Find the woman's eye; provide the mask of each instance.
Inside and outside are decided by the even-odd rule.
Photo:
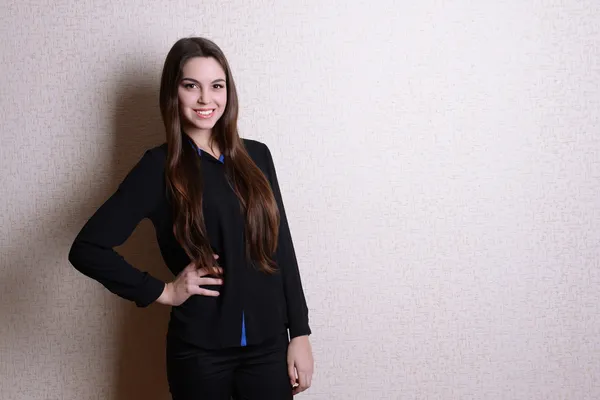
[[[224,85],[220,84],[215,84],[213,87],[216,89],[220,89],[224,88]]]
[[[188,89],[192,89],[195,88],[196,85],[192,83],[186,83],[185,85],[184,83],[184,88]]]

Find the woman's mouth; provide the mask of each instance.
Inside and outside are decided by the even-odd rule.
[[[212,117],[215,111],[215,109],[203,110],[197,109],[199,110],[194,110],[196,114],[199,118],[206,119]]]

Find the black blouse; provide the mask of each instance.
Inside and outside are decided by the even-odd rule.
[[[280,225],[277,249],[273,257],[279,269],[277,273],[269,275],[259,271],[245,259],[245,221],[238,199],[226,178],[224,164],[208,153],[202,153],[200,160],[203,183],[203,210],[206,228],[213,252],[219,255],[218,263],[224,270],[223,285],[216,288],[221,294],[217,297],[194,295],[181,305],[172,307],[168,337],[176,343],[210,349],[241,346],[242,323],[245,333],[244,342],[249,345],[261,343],[289,328],[290,338],[311,334],[308,319],[308,312],[294,249],[271,153],[266,145],[254,140],[242,139],[248,153],[270,182],[280,213]],[[116,191],[90,218],[76,237],[69,253],[69,261],[81,273],[98,281],[110,291],[143,307],[155,301],[162,293],[165,283],[131,265],[113,248],[124,243],[143,218],[149,218],[154,226],[159,247],[165,263],[175,276],[191,261],[176,240],[172,231],[173,222],[171,206],[166,194],[165,173],[167,143],[146,152],[121,183]]]

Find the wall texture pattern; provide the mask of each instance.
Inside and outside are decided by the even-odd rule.
[[[3,0],[0,5],[0,231],[0,397],[6,400],[169,399],[164,368],[164,338],[169,309],[155,304],[142,311],[79,274],[66,262],[70,243],[87,218],[111,193],[147,148],[164,141],[157,103],[159,78],[165,55],[174,41],[182,36],[201,35],[215,40],[228,55],[240,94],[240,135],[267,142],[275,159],[311,312],[316,368],[313,387],[301,399],[453,399],[592,400],[600,397],[600,12],[598,0],[528,1],[273,1]],[[119,252],[136,266],[166,280],[172,278],[163,265],[148,220],[143,222]]]

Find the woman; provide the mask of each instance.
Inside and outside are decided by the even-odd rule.
[[[166,57],[160,86],[160,107],[166,132],[166,143],[148,150],[125,178],[117,190],[86,223],[72,245],[69,260],[77,270],[99,282],[112,292],[143,307],[155,302],[172,306],[167,338],[167,376],[173,400],[196,399],[288,399],[311,386],[313,364],[307,307],[272,157],[266,145],[258,141],[239,138],[237,130],[238,103],[236,89],[227,60],[217,45],[205,38],[185,38],[176,42]],[[131,265],[112,249],[123,243],[143,218],[152,220],[163,259],[176,278],[166,284]]]

